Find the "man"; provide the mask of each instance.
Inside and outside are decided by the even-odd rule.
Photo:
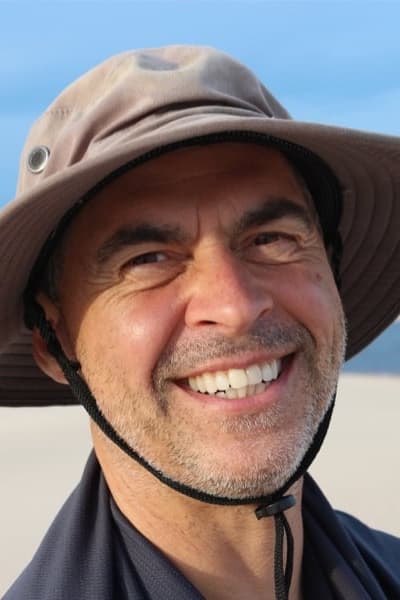
[[[1,216],[2,293],[1,298],[1,402],[8,405],[36,405],[81,402],[90,414],[94,450],[80,484],[64,506],[31,563],[4,598],[17,599],[206,598],[210,600],[276,598],[400,598],[400,542],[391,536],[373,531],[349,516],[335,513],[306,471],[321,445],[329,424],[341,362],[363,348],[398,315],[400,306],[400,187],[398,173],[399,139],[296,122],[246,68],[219,52],[205,48],[174,47],[127,53],[110,59],[70,86],[33,127],[23,154],[18,195]]]

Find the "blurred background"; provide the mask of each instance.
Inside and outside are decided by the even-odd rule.
[[[201,44],[215,46],[230,53],[253,69],[295,118],[400,135],[400,44],[398,32],[400,5],[398,1],[288,1],[271,2],[263,0],[235,1],[151,1],[24,2],[0,0],[0,207],[13,197],[17,178],[19,154],[30,125],[65,86],[87,70],[111,55],[128,49],[173,44]],[[398,320],[365,351],[351,361],[344,370],[331,430],[312,472],[333,504],[358,516],[371,525],[400,535],[400,512],[397,499],[400,492],[398,426],[400,419],[400,324]],[[87,419],[80,407],[42,409],[0,409],[0,479],[1,485],[0,516],[0,596],[29,560],[55,514],[78,480],[90,448]]]

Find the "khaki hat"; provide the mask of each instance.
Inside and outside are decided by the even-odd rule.
[[[86,74],[66,89],[33,126],[22,154],[17,196],[0,212],[0,404],[9,406],[63,404],[76,403],[69,388],[53,382],[36,367],[31,352],[31,335],[23,323],[23,294],[33,267],[42,247],[65,213],[102,180],[125,165],[134,166],[136,160],[144,161],[183,145],[233,140],[277,145],[283,152],[301,155],[308,166],[319,157],[336,176],[342,188],[343,204],[339,227],[343,245],[340,273],[342,285],[340,290],[348,323],[348,359],[368,344],[400,314],[400,138],[295,121],[248,69],[225,54],[211,48],[172,46],[167,48],[132,51],[111,58]],[[315,198],[319,215],[327,199],[321,195]]]

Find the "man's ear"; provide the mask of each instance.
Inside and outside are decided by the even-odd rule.
[[[35,361],[40,369],[53,380],[62,384],[67,384],[63,371],[56,360],[49,352],[45,341],[37,329],[32,330],[32,338],[33,354]]]
[[[32,338],[33,354],[35,361],[40,369],[52,379],[57,382],[63,384],[67,384],[63,371],[54,357],[49,353],[46,342],[42,337],[39,331],[35,328],[32,332]],[[61,317],[59,309],[44,293],[40,292],[36,297],[36,301],[41,305],[45,312],[47,320],[48,320],[56,333],[58,328],[59,322]]]

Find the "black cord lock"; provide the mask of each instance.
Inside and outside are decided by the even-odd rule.
[[[294,506],[296,503],[295,497],[292,495],[288,495],[281,498],[281,499],[271,504],[267,505],[262,505],[255,510],[256,517],[260,520],[265,517],[270,517],[282,512]]]

